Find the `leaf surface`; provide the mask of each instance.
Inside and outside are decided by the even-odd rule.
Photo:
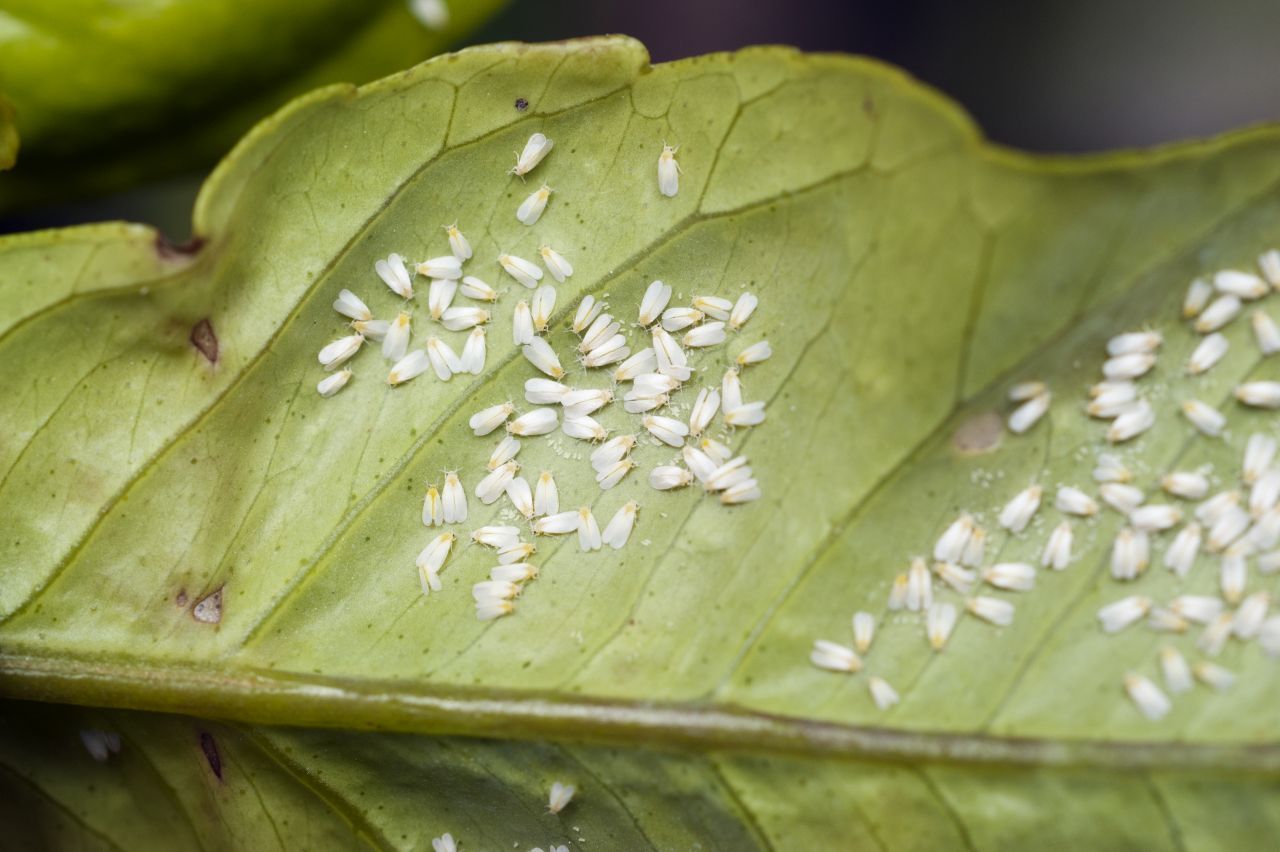
[[[1110,581],[1106,566],[1118,514],[1079,524],[1073,567],[1041,574],[1006,630],[964,618],[944,654],[929,651],[919,616],[883,612],[890,583],[965,508],[993,530],[987,560],[1036,560],[1057,515],[1046,506],[1026,534],[1006,537],[994,524],[999,506],[1030,481],[1086,485],[1103,428],[1079,411],[1107,336],[1146,323],[1165,331],[1166,345],[1150,386],[1163,415],[1153,430],[1124,451],[1148,492],[1167,468],[1209,461],[1228,483],[1249,430],[1274,427],[1267,415],[1232,408],[1227,440],[1196,439],[1175,408],[1189,391],[1219,405],[1242,376],[1264,373],[1243,320],[1230,327],[1231,355],[1205,377],[1184,379],[1181,366],[1195,339],[1176,319],[1187,281],[1208,269],[1249,265],[1276,232],[1280,137],[1270,128],[1153,153],[1079,160],[1035,159],[991,149],[954,108],[903,75],[866,60],[762,48],[651,67],[637,42],[611,37],[545,46],[501,45],[462,51],[367,87],[318,90],[257,127],[209,180],[196,209],[197,252],[160,250],[144,229],[109,224],[0,242],[0,287],[10,308],[0,332],[0,470],[5,536],[0,545],[0,686],[8,695],[222,715],[244,720],[525,737],[566,737],[1039,764],[1238,766],[1274,772],[1280,757],[1266,712],[1276,665],[1255,644],[1232,643],[1220,661],[1239,675],[1230,693],[1197,688],[1160,724],[1144,720],[1120,690],[1125,670],[1155,674],[1156,647],[1173,640],[1192,655],[1194,635],[1100,634],[1097,607],[1134,589]],[[559,291],[550,339],[578,386],[607,386],[608,374],[575,366],[569,322],[581,296],[593,293],[629,324],[650,280],[672,283],[677,299],[756,292],[761,308],[728,345],[693,355],[698,374],[680,394],[677,417],[747,342],[769,338],[775,356],[743,373],[748,398],[768,401],[766,423],[722,436],[751,460],[765,499],[729,509],[693,490],[655,493],[645,475],[676,454],[646,438],[633,454],[641,467],[610,492],[596,488],[583,446],[563,437],[527,440],[518,459],[530,475],[553,469],[566,508],[591,505],[602,526],[628,498],[641,504],[639,525],[627,549],[582,555],[572,537],[539,541],[540,579],[528,586],[511,618],[477,622],[468,590],[495,562],[481,546],[458,547],[443,573],[443,592],[422,596],[413,559],[434,534],[419,523],[424,487],[456,469],[471,492],[497,439],[472,436],[468,416],[521,393],[534,371],[510,344],[513,303],[530,295],[496,266],[500,251],[531,258],[549,242],[577,267]],[[376,348],[356,356],[352,384],[331,400],[318,397],[316,351],[345,328],[329,305],[342,287],[354,289],[384,318],[399,304],[372,271],[393,250],[418,260],[448,251],[441,225],[457,220],[476,250],[466,270],[500,287],[484,375],[388,387]],[[955,429],[999,409],[1010,381],[1043,378],[1057,393],[1047,421],[983,454],[958,452]],[[870,702],[865,679],[820,672],[806,660],[815,637],[849,642],[849,616],[867,608],[883,621],[866,669],[891,680],[903,700],[886,713]],[[1154,569],[1135,586],[1156,598],[1215,587],[1217,566],[1206,558],[1186,582]],[[555,139],[556,147],[526,184],[504,173],[533,131]],[[681,192],[660,197],[654,172],[663,139],[680,146]],[[543,180],[556,189],[544,217],[531,229],[515,220],[516,205]],[[472,495],[469,529],[513,517],[505,501],[484,508]],[[220,591],[220,623],[195,620],[194,607]],[[638,427],[615,403],[600,418],[611,431]],[[414,339],[424,340],[426,280],[419,279]],[[191,341],[196,328],[217,338],[216,361]]]
[[[12,105],[4,98],[0,96],[0,171],[11,169],[16,161],[19,146],[19,138],[15,124]]]
[[[462,851],[568,845],[570,849],[631,850],[977,849],[1025,848],[1030,837],[1047,847],[1223,850],[1245,848],[1280,829],[1275,780],[1199,772],[1156,771],[1114,773],[1093,769],[1056,770],[930,765],[907,766],[827,759],[650,752],[583,746],[242,726],[154,714],[41,707],[9,703],[0,730],[0,806],[13,848],[170,849],[178,844],[202,849],[427,849],[431,838],[450,832]],[[79,739],[81,730],[118,733],[122,748],[103,763],[94,762]],[[557,780],[577,786],[573,801],[559,815],[546,812],[547,789]]]

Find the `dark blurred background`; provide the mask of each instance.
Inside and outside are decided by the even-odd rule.
[[[781,43],[812,50],[864,53],[894,64],[947,93],[971,113],[994,141],[1035,151],[1080,152],[1157,144],[1280,118],[1280,0],[851,0],[527,0],[518,2],[481,34],[485,40],[514,39],[543,40],[606,32],[627,33],[647,43],[655,62],[752,44]]]
[[[655,62],[760,43],[792,44],[803,49],[866,54],[900,66],[959,101],[996,142],[1033,151],[1073,153],[1156,145],[1280,118],[1280,0],[898,0],[516,0],[472,39],[475,43],[503,40],[545,41],[601,33],[627,33],[647,43]],[[190,207],[201,176],[191,175],[94,201],[0,219],[0,232],[115,218],[152,222],[178,241],[186,236]]]

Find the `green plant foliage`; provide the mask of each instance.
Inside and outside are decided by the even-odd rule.
[[[130,849],[430,849],[430,839],[449,831],[462,850],[547,848],[562,843],[575,850],[863,850],[1048,848],[1241,849],[1280,830],[1275,780],[1200,772],[1160,771],[1117,773],[1088,769],[1046,771],[1032,767],[913,766],[733,753],[680,754],[599,747],[279,728],[257,728],[149,714],[8,704],[0,723],[0,806],[12,848]],[[80,743],[81,730],[119,734],[121,750],[98,764]],[[558,815],[546,812],[547,790],[556,779],[578,788],[572,803]]]
[[[16,160],[19,144],[19,139],[15,125],[12,105],[0,95],[0,171],[11,168]]]
[[[207,165],[220,157],[258,120],[291,98],[322,85],[351,80],[365,81],[413,64],[452,45],[502,6],[501,0],[454,0],[446,28],[432,31],[414,19],[405,0],[325,0],[308,3],[304,15],[296,4],[279,0],[168,0],[143,4],[109,4],[93,0],[46,3],[39,0],[11,0],[0,6],[0,93],[12,101],[24,147],[22,166],[0,185],[0,209],[47,202],[60,195],[87,194],[128,186],[144,178]]]
[[[1135,588],[1158,599],[1216,588],[1216,564],[1206,558],[1187,580],[1153,569],[1132,587],[1107,574],[1111,537],[1124,520],[1110,512],[1078,524],[1075,561],[1067,571],[1042,573],[1004,630],[965,617],[943,653],[929,651],[918,616],[883,610],[892,579],[961,511],[977,512],[991,531],[987,561],[1038,561],[1045,535],[1058,520],[1047,506],[1026,535],[1006,536],[993,521],[1000,506],[1030,481],[1086,486],[1103,428],[1080,411],[1110,334],[1149,323],[1166,335],[1149,383],[1162,414],[1156,427],[1121,453],[1153,492],[1166,469],[1211,462],[1224,483],[1250,430],[1274,428],[1267,415],[1227,405],[1230,389],[1246,375],[1266,376],[1244,321],[1231,326],[1232,354],[1193,381],[1182,375],[1194,337],[1178,320],[1182,293],[1195,274],[1246,264],[1272,244],[1279,223],[1280,135],[1271,128],[1148,154],[1089,159],[1031,159],[985,145],[962,114],[909,78],[875,63],[768,47],[650,67],[642,46],[621,37],[540,46],[502,44],[440,58],[368,87],[319,90],[258,126],[213,174],[196,207],[196,252],[162,247],[145,228],[98,226],[0,241],[0,689],[11,696],[225,716],[255,722],[822,755],[821,768],[786,770],[866,805],[859,774],[831,755],[899,761],[883,773],[962,813],[963,830],[1017,846],[1019,835],[999,836],[1002,796],[1060,793],[1080,806],[1073,830],[1102,832],[1156,774],[1105,780],[1104,766],[1158,772],[1204,767],[1262,772],[1247,807],[1274,821],[1274,665],[1252,644],[1233,642],[1219,660],[1238,674],[1236,687],[1221,695],[1200,686],[1159,723],[1145,720],[1124,696],[1121,679],[1129,669],[1155,676],[1155,650],[1165,641],[1192,655],[1195,636],[1162,636],[1142,629],[1104,637],[1096,612]],[[609,371],[585,372],[568,358],[578,340],[567,327],[582,295],[603,298],[630,323],[654,278],[672,285],[679,299],[752,291],[761,308],[727,346],[694,355],[698,372],[682,394],[714,381],[747,342],[769,338],[776,354],[745,370],[747,398],[768,400],[768,421],[722,437],[750,458],[765,497],[726,509],[696,489],[657,493],[645,481],[676,454],[643,440],[634,454],[641,470],[601,493],[584,456],[568,439],[527,440],[519,459],[529,475],[552,468],[566,507],[590,504],[602,523],[628,498],[641,504],[639,525],[627,549],[582,555],[572,539],[544,539],[534,560],[542,577],[526,587],[515,613],[491,624],[475,620],[469,587],[489,574],[492,553],[459,545],[429,598],[419,591],[414,557],[435,534],[418,519],[426,485],[458,469],[470,492],[497,437],[470,434],[475,410],[512,398],[535,372],[510,343],[513,304],[529,295],[498,269],[501,252],[533,258],[547,242],[571,258],[548,338],[580,386],[606,386]],[[373,273],[374,260],[396,251],[418,260],[448,251],[441,225],[457,220],[476,250],[466,269],[500,288],[483,375],[424,376],[395,389],[375,349],[353,359],[354,381],[322,400],[315,353],[345,326],[329,305],[345,286],[362,295],[379,317],[399,304]],[[816,670],[806,659],[814,638],[849,642],[849,615],[867,608],[883,622],[861,676]],[[1014,379],[1041,378],[1056,390],[1048,418],[1024,437],[970,424],[1006,406]],[[785,818],[770,758],[734,758],[750,788],[737,794],[762,823]],[[1226,440],[1195,437],[1176,406],[1188,394],[1225,406],[1232,426]],[[1184,776],[1165,794],[1141,796],[1176,822],[1207,802]],[[536,130],[557,141],[527,184],[505,174]],[[681,193],[658,194],[655,167],[664,140],[680,145]],[[534,227],[516,222],[515,208],[540,180],[556,189]],[[973,762],[1038,767],[1024,776],[942,766],[921,781],[917,763]],[[879,711],[867,695],[867,673],[895,683],[901,704]],[[461,538],[480,523],[507,521],[506,501],[485,508],[474,498]],[[425,280],[415,303],[416,343],[438,333],[461,348],[462,333],[426,331]],[[220,593],[220,620],[194,618],[194,607]],[[600,417],[612,431],[635,421],[611,405]],[[959,451],[960,428],[986,452]]]

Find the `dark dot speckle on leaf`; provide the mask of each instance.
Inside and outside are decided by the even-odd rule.
[[[194,348],[211,364],[217,364],[219,352],[219,343],[210,321],[206,318],[201,320],[193,326],[189,339]]]
[[[521,97],[516,99],[515,103],[515,107],[518,111],[523,112],[528,109],[528,103],[527,99]]]
[[[207,732],[201,732],[199,737],[201,749],[211,770],[218,780],[222,780],[223,776],[223,771],[221,757],[215,740],[211,734]]]

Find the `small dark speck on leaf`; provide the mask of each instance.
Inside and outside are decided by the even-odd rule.
[[[210,322],[207,318],[198,322],[192,329],[189,342],[213,365],[217,363],[219,352],[218,340]]]
[[[222,763],[216,742],[211,734],[207,732],[200,732],[200,746],[212,771],[219,781],[223,780],[222,769]]]
[[[180,589],[177,593],[175,599],[175,603],[178,607],[185,608],[188,602],[188,598],[185,589]]]
[[[518,111],[523,112],[528,108],[529,104],[526,98],[520,97],[515,100],[515,107]]]
[[[868,95],[862,102],[862,108],[867,117],[876,118],[876,105],[874,99]]]
[[[222,612],[223,589],[219,588],[195,604],[192,613],[194,619],[203,623],[216,624],[220,623]]]
[[[959,452],[966,455],[982,454],[992,451],[1000,445],[1004,431],[1003,422],[999,414],[993,411],[987,411],[975,415],[964,421],[956,430],[952,439],[952,445]]]

